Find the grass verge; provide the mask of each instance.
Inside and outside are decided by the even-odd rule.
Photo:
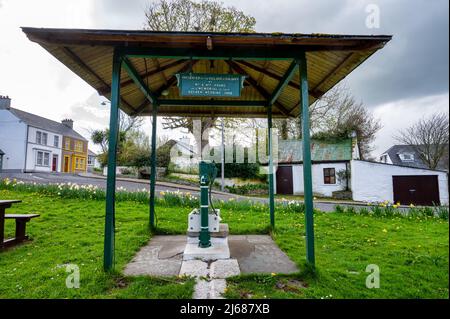
[[[336,213],[315,213],[315,220],[317,268],[314,272],[305,266],[304,219],[301,205],[295,204],[276,208],[276,229],[272,235],[279,246],[300,268],[303,272],[288,276],[276,274],[239,276],[228,280],[226,297],[233,298],[448,298],[448,230],[448,220],[420,213],[407,217],[395,214],[369,214],[362,215],[343,211]],[[123,194],[117,205],[116,232],[116,273],[105,274],[102,268],[104,213],[104,200],[76,197],[68,192],[66,197],[24,189],[0,189],[0,199],[22,199],[23,203],[13,206],[7,213],[38,213],[42,216],[31,221],[27,229],[33,241],[0,253],[0,298],[191,298],[194,283],[192,279],[174,278],[125,277],[120,273],[140,247],[146,243],[151,235],[148,230],[148,207],[141,198]],[[231,201],[219,204],[224,222],[228,223],[233,234],[268,233],[268,211],[265,206]],[[165,234],[181,234],[185,232],[187,215],[196,203],[195,199],[184,199],[175,194],[166,194],[157,203],[158,232]],[[66,264],[76,264],[80,269],[80,289],[66,289]],[[366,289],[367,265],[376,264],[380,270],[380,289]],[[15,229],[12,221],[8,220],[6,226],[7,235],[12,236]]]

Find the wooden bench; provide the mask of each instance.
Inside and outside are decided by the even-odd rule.
[[[26,235],[26,223],[31,220],[30,219],[41,216],[38,214],[6,214],[4,219],[15,219],[15,237],[4,241],[3,244],[4,247],[11,246],[22,242],[28,239],[28,235]]]
[[[30,219],[41,216],[38,214],[5,214],[5,209],[11,207],[12,204],[22,202],[18,200],[0,200],[0,249],[12,246],[20,243],[28,239],[28,237],[26,234],[26,224]],[[7,219],[15,219],[15,237],[10,239],[4,240],[4,221]]]

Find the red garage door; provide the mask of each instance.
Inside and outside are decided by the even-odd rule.
[[[438,179],[438,175],[428,175],[426,176],[393,176],[393,181],[394,201],[399,202],[404,205],[414,204],[415,205],[425,205],[429,206],[436,205],[440,205],[440,201]]]
[[[293,194],[293,179],[292,166],[280,166],[277,168],[276,175],[276,188],[277,194]]]

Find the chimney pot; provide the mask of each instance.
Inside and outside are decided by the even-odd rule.
[[[73,129],[73,120],[71,119],[65,119],[61,121],[61,123],[70,128]]]
[[[7,96],[0,95],[0,109],[10,110],[11,99]]]

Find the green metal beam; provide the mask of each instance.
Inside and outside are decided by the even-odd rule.
[[[124,47],[122,49],[125,56],[130,57],[168,58],[179,59],[212,59],[210,60],[219,59],[224,60],[242,59],[265,60],[283,60],[296,58],[303,50],[302,48],[298,47],[281,50],[265,47],[260,47],[244,48],[240,47],[218,48],[214,48],[211,50],[206,50],[202,48],[149,48],[140,48]]]
[[[301,117],[302,136],[303,146],[303,168],[304,190],[305,216],[306,242],[306,258],[308,263],[313,266],[315,265],[314,233],[314,211],[313,200],[312,177],[311,150],[310,134],[309,103],[307,71],[307,62],[305,52],[298,57],[297,61],[299,69],[300,79],[300,83]]]
[[[150,229],[155,230],[155,193],[156,171],[156,145],[157,123],[157,112],[158,104],[154,102],[152,110],[152,125],[151,148],[151,161],[150,184],[150,204],[149,202],[150,210],[150,214],[149,219]]]
[[[120,90],[120,81],[122,58],[119,52],[114,52],[113,63],[111,93],[111,106],[110,115],[108,159],[107,174],[106,201],[105,227],[104,244],[104,269],[108,271],[112,270],[114,266],[115,232],[115,198],[116,176],[116,156],[118,143],[119,125],[119,112]]]
[[[164,105],[191,106],[218,106],[237,107],[241,106],[258,107],[263,107],[267,106],[267,102],[262,100],[260,101],[253,101],[231,100],[196,100],[174,99],[159,99],[158,104],[162,106]]]
[[[274,104],[283,90],[289,83],[291,79],[294,74],[297,67],[297,62],[293,61],[289,67],[285,74],[279,82],[277,86],[269,100],[269,104]]]
[[[133,66],[131,62],[127,58],[123,58],[123,66],[124,68],[127,72],[130,77],[139,88],[145,96],[152,104],[157,103],[158,100],[157,97],[144,82],[137,71]]]
[[[275,215],[274,217],[275,212],[274,191],[274,178],[273,159],[272,130],[273,126],[272,119],[272,105],[267,105],[268,131],[268,142],[269,164],[269,202],[270,220],[271,228],[274,229],[275,225]]]

